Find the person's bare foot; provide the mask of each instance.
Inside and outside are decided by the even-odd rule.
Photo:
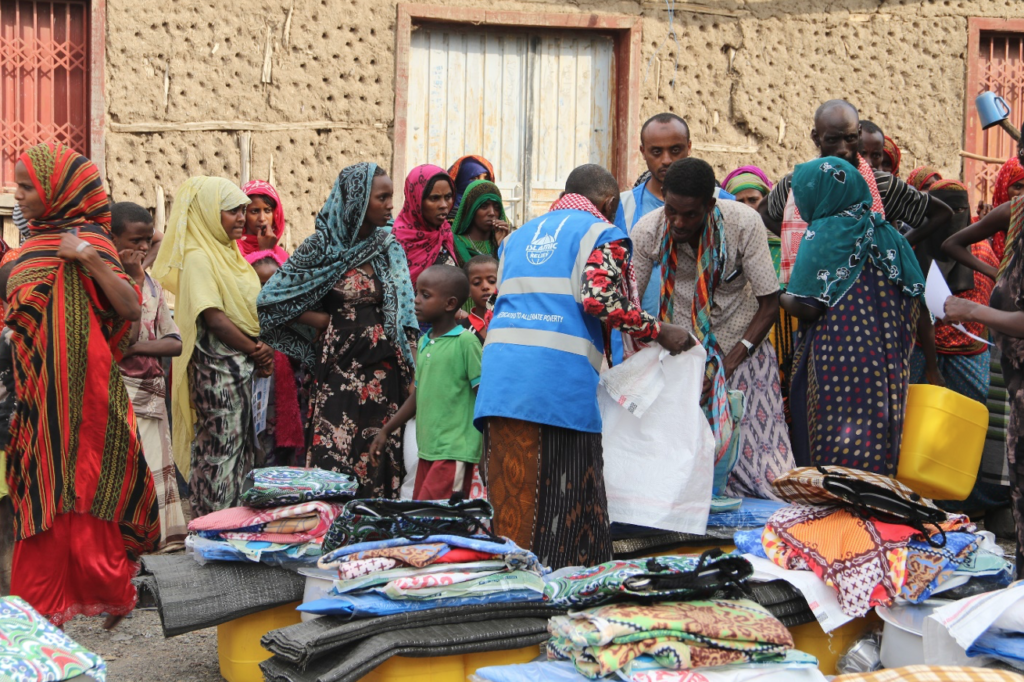
[[[108,615],[103,625],[104,629],[109,631],[115,628],[125,617],[124,615]]]

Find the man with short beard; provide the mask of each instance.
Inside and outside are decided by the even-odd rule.
[[[877,190],[886,219],[891,223],[904,222],[912,229],[905,236],[911,245],[917,244],[939,227],[947,223],[952,217],[952,210],[938,199],[919,192],[891,174],[871,169],[867,162],[861,163],[860,149],[862,137],[862,127],[856,107],[843,100],[831,100],[821,105],[815,114],[811,137],[819,151],[819,157],[836,156],[859,168],[869,185]],[[791,173],[779,181],[760,205],[759,210],[766,226],[777,235],[781,234],[783,220],[791,194]]]

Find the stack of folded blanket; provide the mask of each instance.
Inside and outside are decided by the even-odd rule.
[[[734,538],[741,552],[768,559],[786,570],[811,571],[836,591],[840,608],[847,616],[860,617],[877,605],[889,606],[897,599],[918,603],[980,575],[993,577],[992,590],[1009,582],[1009,563],[996,554],[1002,551],[981,534],[965,515],[948,514],[893,479],[835,466],[819,469],[797,469],[776,480],[773,484],[780,496],[792,503],[772,514],[762,530],[738,532]]]
[[[252,470],[247,479],[247,487],[242,496],[243,506],[224,509],[193,520],[189,525],[190,535],[186,544],[195,552],[197,560],[256,561],[278,565],[293,563],[312,565],[321,555],[324,538],[333,523],[343,512],[343,502],[353,497],[359,485],[351,475],[322,470],[287,467],[274,467]]]
[[[547,581],[545,601],[554,606],[586,607],[549,620],[548,659],[572,661],[577,672],[590,679],[617,673],[632,675],[635,662],[662,670],[677,670],[737,664],[785,662],[794,642],[787,628],[762,606],[742,597],[745,580],[753,571],[746,559],[712,550],[701,556],[670,556],[647,560],[616,561],[562,575]]]
[[[303,612],[360,618],[439,608],[481,604],[542,601],[544,589],[542,576],[549,571],[540,564],[535,555],[519,547],[512,541],[491,536],[429,535],[418,539],[400,538],[363,542],[341,547],[324,555],[318,563],[320,570],[337,572],[333,587],[327,597],[310,601],[299,607]]]

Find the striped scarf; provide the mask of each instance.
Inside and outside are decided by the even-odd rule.
[[[1024,226],[1024,198],[1019,197],[1012,200],[1011,207],[1011,212],[1010,225],[1006,234],[1005,245],[1000,264],[997,273],[996,281],[1001,280],[1009,265],[1017,249],[1015,247],[1021,231]]]
[[[44,201],[44,214],[31,221],[31,236],[25,241],[9,281],[7,321],[11,329],[18,406],[11,422],[8,470],[16,539],[22,540],[50,529],[57,515],[74,511],[118,523],[126,552],[131,560],[156,548],[160,535],[155,485],[141,450],[136,419],[117,363],[132,324],[118,316],[92,274],[80,264],[72,264],[57,256],[63,234],[71,230],[95,249],[104,263],[119,278],[130,282],[108,237],[109,203],[95,164],[58,143],[33,147],[20,157]]]
[[[697,262],[696,286],[691,311],[691,322],[694,333],[707,353],[706,378],[712,382],[712,391],[708,399],[702,405],[716,439],[715,463],[719,462],[727,451],[732,438],[733,424],[724,369],[724,357],[712,328],[711,317],[715,291],[721,280],[726,263],[727,251],[723,217],[719,208],[715,207],[706,217],[696,258]],[[659,317],[662,322],[672,323],[674,312],[674,291],[675,277],[678,261],[677,246],[672,238],[670,229],[666,226],[662,247],[662,274],[661,303]]]

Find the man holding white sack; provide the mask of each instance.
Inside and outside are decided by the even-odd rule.
[[[778,315],[778,281],[767,244],[765,227],[759,213],[744,204],[730,201],[716,202],[714,172],[707,162],[693,157],[674,162],[663,180],[665,206],[645,215],[632,232],[638,288],[647,288],[653,268],[661,264],[661,301],[658,319],[673,322],[694,333],[707,351],[707,370],[702,404],[716,438],[716,462],[728,455],[732,429],[728,390],[743,392],[744,406],[738,434],[738,456],[726,489],[735,496],[774,499],[772,480],[796,467],[784,415],[777,356],[767,336]]]
[[[605,339],[611,328],[626,332],[640,342],[655,341],[674,354],[690,348],[695,343],[683,327],[660,323],[643,311],[629,277],[631,240],[612,223],[619,199],[615,178],[602,166],[587,164],[569,173],[564,194],[547,213],[510,234],[501,244],[498,292],[482,358],[482,374],[476,402],[475,423],[485,434],[484,459],[488,496],[495,509],[494,531],[537,553],[542,563],[556,569],[572,565],[593,566],[613,558],[603,470],[601,419],[597,401],[598,375],[605,355]]]

